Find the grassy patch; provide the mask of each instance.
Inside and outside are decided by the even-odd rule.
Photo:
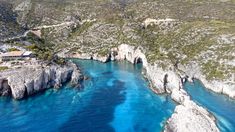
[[[9,69],[8,67],[4,66],[0,66],[0,71],[3,71]]]
[[[102,49],[97,52],[99,54],[97,55],[105,56],[109,54],[109,49]]]
[[[9,47],[8,52],[15,51],[19,51],[19,49],[15,48],[10,48]]]
[[[88,30],[90,26],[91,27],[94,23],[95,22],[86,22],[80,26],[77,27],[72,29],[72,31],[69,35],[69,38],[73,38],[74,37],[79,36],[84,32]]]
[[[226,69],[217,62],[211,61],[206,62],[208,63],[203,64],[203,71],[206,76],[206,77],[208,80],[217,79],[225,79],[225,75]]]

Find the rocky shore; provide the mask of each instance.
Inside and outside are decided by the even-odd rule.
[[[206,88],[214,92],[226,95],[231,98],[235,99],[235,83],[233,77],[230,78],[230,80],[226,79],[227,80],[210,80],[206,79],[206,76],[202,74],[202,70],[200,66],[199,65],[195,63],[191,63],[186,66],[179,66],[178,68],[182,71],[184,71],[184,75],[186,75],[189,77],[187,78],[189,81],[193,81],[193,79],[197,79],[201,81]]]
[[[23,68],[7,70],[0,73],[0,95],[3,96],[11,96],[15,99],[21,99],[25,97],[36,93],[52,87],[57,88],[61,87],[63,83],[70,81],[72,85],[76,85],[80,82],[79,81],[83,79],[83,77],[76,65],[71,62],[66,63],[68,64],[62,66],[54,64],[50,65],[47,65],[27,66]]]
[[[157,62],[153,64],[148,63],[145,55],[140,47],[137,48],[133,46],[125,45],[127,44],[123,44],[115,48],[110,49],[110,53],[104,56],[100,55],[96,53],[95,54],[89,53],[81,53],[71,54],[64,52],[65,53],[61,53],[57,54],[61,57],[65,58],[69,58],[90,59],[103,62],[107,62],[111,60],[126,60],[134,64],[135,63],[139,63],[136,61],[141,61],[146,71],[146,75],[149,80],[150,81],[152,86],[156,88],[155,91],[158,93],[162,93],[166,92],[165,85],[167,82],[168,87],[174,88],[175,87],[179,87],[183,86],[181,81],[183,81],[187,80],[191,82],[192,82],[194,78],[199,80],[204,84],[206,88],[214,92],[223,94],[228,96],[231,98],[235,99],[235,83],[232,79],[230,80],[207,80],[205,76],[202,71],[201,67],[197,64],[192,62],[192,63],[185,66],[181,65],[177,66],[177,68],[170,63],[170,62],[165,61],[163,62],[167,65],[167,69],[163,69],[159,62]],[[165,83],[164,81],[164,77],[169,79],[165,79]]]
[[[112,49],[108,55],[102,57],[98,57],[91,54],[82,53],[80,54],[60,54],[61,57],[65,57],[85,59],[92,59],[97,60],[102,62],[106,62],[109,60],[126,60],[134,64],[141,62],[146,70],[144,73],[150,82],[152,86],[152,90],[156,93],[166,93],[170,94],[172,99],[178,103],[178,105],[175,110],[173,115],[168,120],[165,126],[165,132],[169,132],[173,131],[175,132],[190,131],[209,131],[218,132],[219,130],[216,125],[215,121],[215,117],[204,108],[199,106],[194,102],[190,98],[190,97],[187,93],[183,88],[183,83],[187,78],[186,72],[178,72],[174,66],[169,66],[165,69],[161,68],[158,63],[153,64],[149,64],[143,52],[141,47],[137,47],[131,46],[123,44],[118,47]]]
[[[192,131],[219,131],[219,130],[216,125],[215,120],[215,119],[212,114],[211,114],[205,109],[199,106],[191,100],[186,91],[182,89],[182,83],[183,85],[182,79],[185,75],[181,77],[174,68],[170,66],[170,67],[164,70],[158,66],[158,64],[149,65],[145,56],[141,51],[141,48],[135,48],[131,46],[126,45],[122,45],[118,47],[117,54],[117,60],[124,59],[128,60],[132,63],[137,63],[136,60],[140,59],[143,64],[144,68],[146,69],[146,73],[145,73],[147,77],[151,82],[155,93],[164,93],[166,92],[170,94],[172,99],[179,103],[170,119],[169,118],[165,127],[165,131],[168,132],[175,131],[173,132]]]

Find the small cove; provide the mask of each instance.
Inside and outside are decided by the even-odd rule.
[[[0,97],[0,127],[1,131],[77,131],[81,132],[94,131],[110,132],[114,131],[119,132],[123,132],[127,131],[134,132],[145,132],[160,131],[163,129],[165,121],[170,117],[174,110],[176,104],[167,96],[154,94],[148,87],[148,83],[143,77],[141,73],[141,65],[133,65],[126,61],[120,62],[101,63],[96,61],[88,60],[79,60],[75,59],[74,61],[81,69],[85,75],[89,76],[89,79],[82,83],[83,90],[81,91],[66,85],[58,90],[50,89],[44,92],[20,101],[16,101],[9,98]]]

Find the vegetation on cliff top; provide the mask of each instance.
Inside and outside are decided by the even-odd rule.
[[[179,1],[175,0],[167,0],[163,1],[155,0],[138,0],[134,1],[130,0],[125,1],[121,0],[82,0],[78,2],[74,0],[68,0],[61,2],[61,0],[32,1],[32,6],[30,10],[18,12],[19,16],[17,19],[22,21],[26,19],[26,24],[30,27],[41,25],[56,24],[66,21],[89,20],[97,19],[95,22],[86,22],[82,25],[75,27],[63,27],[42,29],[42,37],[46,46],[42,44],[37,47],[39,56],[46,59],[51,58],[51,53],[55,53],[60,50],[67,51],[74,53],[78,52],[97,53],[103,56],[109,53],[110,49],[121,44],[127,44],[135,46],[142,46],[149,62],[152,63],[160,63],[164,67],[168,66],[163,63],[169,61],[173,65],[179,64],[186,65],[191,62],[195,62],[201,66],[208,79],[225,79],[230,77],[235,71],[234,65],[226,62],[234,60],[235,42],[235,4],[234,0],[227,1],[215,0],[211,1],[203,0],[198,0],[194,1],[188,0]],[[145,28],[142,24],[148,18],[157,19],[173,18],[175,22],[168,22],[150,25]],[[19,0],[13,4],[22,2]]]

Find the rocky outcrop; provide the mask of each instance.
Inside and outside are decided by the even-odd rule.
[[[174,88],[182,88],[182,85],[180,77],[173,71],[169,69],[165,70],[164,70],[157,64],[153,64],[155,65],[150,65],[147,67],[146,68],[146,73],[147,77],[151,82],[151,83],[155,88],[158,94],[159,93],[163,93],[167,92],[168,93]]]
[[[73,87],[79,87],[80,86],[80,82],[85,79],[84,78],[84,77],[80,71],[75,64],[71,64],[71,66],[72,66],[74,70],[72,74],[71,81],[70,82]]]
[[[125,45],[127,44],[123,44],[119,46],[117,47],[119,48],[115,48],[111,50],[114,51],[116,51],[115,60],[126,60],[134,64],[138,62],[135,60],[139,60],[137,59],[141,60],[142,63],[144,67],[147,67],[148,63],[147,62],[146,56],[144,54],[142,50],[144,50],[140,47],[137,47],[137,48],[133,46]]]
[[[104,63],[109,61],[111,58],[110,59],[110,54],[108,54],[104,56],[98,54],[94,54],[91,58],[94,60],[101,61],[99,62],[104,62]]]
[[[235,81],[233,77],[230,78],[230,80],[211,80],[206,79],[206,77],[202,72],[202,70],[200,66],[199,67],[197,63],[192,63],[185,66],[179,66],[179,69],[182,71],[184,71],[185,76],[188,76],[188,80],[191,81],[193,81],[193,79],[197,79],[201,81],[206,88],[215,92],[218,93],[224,94],[230,97],[231,98],[235,99]]]
[[[207,88],[215,92],[223,94],[229,96],[231,98],[235,99],[235,83],[227,80],[227,81],[212,80],[210,81],[206,80],[205,77],[200,77],[200,78],[195,76],[194,78],[196,78],[200,80],[204,85]]]
[[[215,123],[215,118],[207,111],[203,108],[197,105],[192,101],[186,100],[188,101],[185,101],[184,105],[179,105],[175,108],[175,112],[174,113],[168,121],[167,121],[164,132],[197,132],[201,131],[206,132],[219,132],[219,131]]]
[[[196,132],[200,131],[207,132],[219,132],[219,130],[216,125],[214,116],[205,109],[202,107],[198,106],[195,102],[191,101],[189,96],[187,94],[183,89],[173,89],[171,95],[172,99],[181,104],[177,106],[176,106],[175,110],[173,114],[170,119],[168,119],[167,123],[166,123],[164,132]]]
[[[10,70],[0,73],[0,92],[2,96],[6,93],[11,93],[12,97],[16,99],[21,99],[25,97],[26,96],[31,95],[38,92],[52,87],[57,88],[59,88],[64,83],[70,80],[75,86],[82,78],[82,76],[75,64],[69,63],[63,66],[54,65],[46,66],[27,67],[19,69]]]
[[[180,78],[174,71],[170,70],[174,68],[173,67],[169,67],[168,69],[163,70],[157,63],[153,64],[152,65],[148,63],[145,54],[143,53],[143,49],[140,47],[135,48],[134,46],[130,46],[125,44],[123,44],[116,48],[112,49],[112,51],[116,51],[116,56],[114,56],[115,60],[126,60],[134,64],[139,62],[138,61],[138,60],[142,63],[144,68],[146,69],[146,73],[145,74],[150,82],[153,88],[152,89],[157,93],[161,93],[170,92],[172,88],[180,88],[182,87]],[[167,80],[163,80],[166,76],[167,74]]]

